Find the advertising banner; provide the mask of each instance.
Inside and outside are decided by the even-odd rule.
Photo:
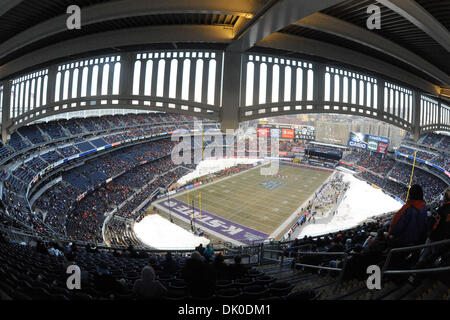
[[[278,128],[271,128],[270,131],[270,137],[275,138],[280,138],[281,134],[281,130]]]
[[[270,135],[270,128],[266,128],[258,127],[257,130],[257,136],[260,137],[269,137]]]
[[[350,132],[350,136],[347,144],[351,147],[375,152],[384,153],[384,155],[387,151],[390,141],[388,138],[382,137],[356,132]]]
[[[281,128],[281,138],[286,139],[294,139],[294,129],[283,128],[282,130]]]

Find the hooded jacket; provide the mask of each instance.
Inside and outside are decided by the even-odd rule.
[[[437,212],[439,214],[440,218],[439,223],[437,223],[433,226],[433,230],[430,237],[432,241],[437,241],[446,239],[450,239],[450,202],[444,202]]]
[[[149,266],[145,266],[141,273],[141,279],[136,280],[133,289],[136,294],[141,298],[150,299],[161,298],[165,294],[167,290],[160,282],[155,280],[155,273],[153,268]]]
[[[427,216],[427,208],[425,202],[421,200],[409,200],[395,215],[392,221],[389,232],[393,237],[394,240],[406,245],[424,243],[427,235],[429,220]]]

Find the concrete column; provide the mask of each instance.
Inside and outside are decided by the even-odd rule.
[[[58,72],[58,68],[56,64],[48,68],[47,92],[42,92],[42,96],[46,95],[46,104],[50,104],[54,102],[55,102],[55,95],[56,77]],[[62,71],[61,75],[60,94],[60,100],[62,100],[62,90],[64,82],[64,74]],[[42,85],[43,86],[44,77],[43,76]],[[45,107],[42,103],[40,107]]]
[[[313,93],[313,103],[317,103],[321,104],[319,106],[314,108],[315,110],[320,111],[324,108],[322,103],[324,102],[324,87],[325,89],[324,83],[325,79],[326,67],[324,64],[316,64],[314,67],[314,77],[313,82],[314,80]],[[331,101],[335,98],[330,96],[330,104],[331,106]]]
[[[413,90],[412,109],[412,113],[413,111],[412,118],[413,120],[412,133],[414,136],[414,141],[418,141],[420,133],[420,108],[421,96],[420,92],[414,91]]]
[[[377,111],[377,118],[382,119],[382,115],[384,112],[384,93],[385,81],[381,79],[377,79],[377,89],[378,87],[377,94],[377,106],[374,106],[374,107]]]
[[[10,115],[10,103],[11,85],[11,81],[7,81],[3,83],[3,91],[2,112],[2,119],[1,130],[2,142],[4,143],[8,140],[10,136],[8,131],[7,130],[8,126],[11,124]]]
[[[136,54],[134,53],[123,53],[120,60],[121,64],[119,87],[119,100],[121,96],[131,96],[132,93],[133,75],[135,58]],[[131,101],[123,101],[127,104],[131,105]],[[90,94],[88,92],[88,97]]]
[[[239,126],[239,116],[241,96],[242,94],[241,90],[242,84],[242,64],[241,53],[237,52],[225,52],[224,59],[224,67],[222,99],[223,104],[220,117],[223,133],[227,129],[237,129]]]

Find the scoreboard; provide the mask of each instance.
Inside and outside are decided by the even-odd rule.
[[[358,132],[350,132],[350,136],[348,142],[348,146],[351,147],[369,151],[372,151],[385,154],[388,149],[390,141],[389,138],[381,137],[367,134],[363,134]]]
[[[257,126],[257,137],[278,138],[286,140],[294,140],[296,141],[301,140],[305,140],[314,141],[316,137],[315,134],[315,128],[311,126],[303,126],[283,124],[275,124],[259,123]]]
[[[316,140],[315,127],[311,126],[301,126],[295,129],[295,139],[298,140],[305,140],[314,141]]]

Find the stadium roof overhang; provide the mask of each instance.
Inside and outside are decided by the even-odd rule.
[[[300,102],[291,91],[288,113],[311,112],[331,112],[324,96],[324,77],[329,69],[349,72],[361,82],[377,79],[384,90],[378,90],[377,110],[370,109],[369,101],[347,102],[331,108],[342,113],[364,114],[415,132],[415,135],[428,130],[447,130],[450,96],[450,2],[443,0],[319,0],[309,1],[287,0],[171,0],[159,1],[137,0],[80,0],[62,1],[44,0],[33,2],[22,0],[4,0],[0,9],[0,94],[3,90],[3,107],[12,112],[2,112],[2,139],[9,132],[32,121],[47,112],[61,112],[55,88],[61,69],[66,73],[64,87],[69,89],[69,78],[75,76],[69,70],[74,61],[91,61],[92,57],[120,56],[123,69],[120,78],[120,105],[128,106],[138,96],[132,92],[133,70],[130,66],[140,59],[140,52],[190,49],[219,52],[222,67],[217,73],[215,105],[205,103],[207,91],[202,89],[202,103],[193,100],[194,86],[189,86],[190,109],[198,109],[222,123],[222,128],[234,128],[239,121],[283,114],[286,107],[284,93],[281,89],[276,91],[279,96],[270,103],[259,104],[255,99],[248,105],[244,104],[247,72],[242,66],[255,56],[268,55],[279,61],[294,59],[312,62],[315,76],[311,79],[312,97]],[[28,109],[22,98],[33,94],[32,77],[46,77],[48,71],[49,88],[45,87],[48,104],[39,106],[42,110]],[[94,85],[92,97],[61,92],[72,105],[103,107],[94,101],[98,94],[114,101],[118,99],[111,94],[112,78],[105,77],[105,90],[109,95],[100,94]],[[66,12],[69,5],[78,5],[81,9],[81,29],[68,30],[66,23],[69,16]],[[368,30],[367,23],[371,15],[370,6],[380,8],[380,29]],[[151,97],[158,103],[185,105],[179,91],[175,99],[165,92],[164,102],[160,96]],[[414,101],[408,103],[395,96],[394,89],[400,94],[407,93]],[[140,103],[147,98],[142,85],[139,94]],[[383,100],[392,97],[389,109]],[[314,101],[303,111],[301,104]],[[145,74],[141,72],[139,81],[145,83]],[[359,86],[354,92],[361,91],[360,98],[366,95]],[[169,75],[167,71],[163,82],[169,84]],[[14,99],[15,105],[9,108]]]
[[[67,30],[66,23],[68,2],[48,0],[30,3],[23,0],[6,0],[0,9],[0,79],[8,78],[38,65],[94,52],[116,52],[130,46],[165,46],[176,49],[178,45],[194,47],[198,45],[225,48],[231,51],[246,51],[256,47],[270,48],[316,56],[381,74],[425,91],[436,96],[449,94],[450,81],[448,61],[450,57],[450,5],[449,1],[429,0],[368,0],[364,1],[340,0],[303,1],[300,6],[297,0],[227,0],[223,1],[195,0],[186,1],[182,0],[151,1],[143,0],[74,0],[69,3],[81,6],[82,29],[78,30]],[[381,8],[381,30],[369,30],[365,27],[368,16],[367,7],[373,3]]]

